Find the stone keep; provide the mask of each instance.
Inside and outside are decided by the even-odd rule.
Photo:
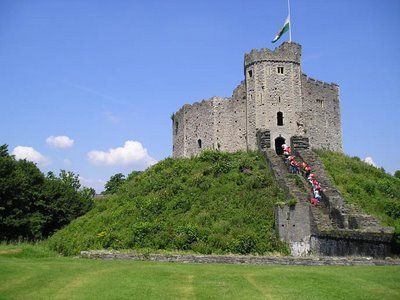
[[[342,135],[340,114],[339,91],[338,85],[333,83],[328,84],[308,77],[301,72],[301,45],[291,42],[285,42],[273,51],[268,49],[254,50],[244,56],[244,70],[245,80],[240,83],[230,98],[216,97],[189,105],[185,104],[180,110],[173,115],[173,157],[190,157],[198,154],[205,149],[212,149],[230,152],[241,150],[257,150],[257,132],[261,130],[268,133],[270,142],[267,147],[276,148],[279,153],[282,142],[290,143],[292,136],[299,136],[308,137],[310,146],[317,149],[328,149],[342,153]]]

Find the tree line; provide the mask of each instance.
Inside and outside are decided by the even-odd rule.
[[[82,187],[79,181],[78,176],[73,173],[63,170],[57,175],[52,172],[43,174],[35,164],[26,160],[16,160],[14,156],[9,154],[8,149],[8,145],[5,144],[0,146],[0,240],[12,241],[21,240],[35,241],[47,237],[76,218],[88,212],[93,206],[94,189]]]

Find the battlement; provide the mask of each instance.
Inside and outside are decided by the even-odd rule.
[[[255,63],[264,61],[281,62],[288,62],[293,63],[300,64],[301,56],[301,45],[291,42],[285,42],[273,50],[267,49],[268,48],[263,48],[259,50],[254,49],[249,53],[245,54],[244,60],[245,68]]]
[[[224,97],[214,96],[213,97],[192,103],[193,104],[184,104],[174,115],[178,116],[186,112],[192,111],[197,109],[201,109],[204,107],[213,107],[217,106],[222,103],[222,102],[231,100],[232,99],[228,97]]]
[[[336,83],[329,83],[318,80],[315,79],[310,77],[303,73],[301,75],[303,81],[313,85],[325,88],[338,89],[339,87],[340,86]]]

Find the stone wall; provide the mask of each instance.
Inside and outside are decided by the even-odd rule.
[[[184,157],[186,156],[185,149],[185,135],[185,109],[190,105],[184,105],[178,112],[174,113],[172,117],[173,147],[173,156],[176,157]]]
[[[215,97],[214,104],[215,128],[215,141],[216,147],[214,148],[222,151],[233,152],[246,149],[246,132],[245,128],[246,112],[246,100],[244,86],[244,81],[234,90],[232,97],[227,99],[216,99]]]
[[[82,251],[80,255],[81,257],[93,259],[115,259],[128,260],[149,261],[166,262],[212,264],[218,263],[227,264],[241,264],[264,265],[306,265],[311,266],[334,265],[340,266],[363,265],[367,265],[371,266],[376,265],[400,265],[400,261],[397,259],[389,259],[391,258],[377,260],[368,258],[358,257],[349,257],[345,258],[333,257],[300,257],[278,256],[224,255],[204,255],[182,254],[144,254],[132,252],[128,253],[121,253],[117,251]]]
[[[231,98],[216,97],[189,105],[184,105],[178,112],[174,114],[173,127],[173,157],[190,157],[198,154],[205,149],[212,149],[230,152],[242,150],[246,150],[246,109],[245,105],[246,99],[245,95],[244,82],[242,82],[235,90]],[[201,140],[201,148],[199,142]]]
[[[301,79],[303,107],[304,113],[305,131],[310,140],[311,147],[318,149],[328,149],[339,152],[343,152],[342,139],[342,134],[339,97],[339,87],[335,84],[329,84],[310,78],[303,74],[302,73]]]

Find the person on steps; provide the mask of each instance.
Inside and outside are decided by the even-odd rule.
[[[307,176],[308,181],[312,184],[312,182],[315,178],[315,174],[311,173],[310,173],[308,177]]]
[[[317,206],[318,202],[319,201],[315,198],[313,196],[310,200],[310,202],[312,205]]]
[[[290,165],[289,167],[290,173],[295,174],[297,173],[297,163],[295,159],[294,158],[293,156],[292,159],[290,161]]]
[[[318,190],[314,190],[314,198],[317,199],[318,203],[319,202],[323,199],[322,198]]]
[[[311,172],[311,167],[305,162],[303,162],[303,167],[304,175],[307,179],[310,174]]]

